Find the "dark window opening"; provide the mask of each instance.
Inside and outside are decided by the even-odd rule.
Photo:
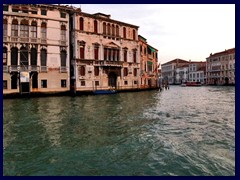
[[[15,47],[11,49],[11,65],[18,65],[18,48]]]
[[[41,88],[47,88],[47,80],[41,80]]]
[[[61,87],[64,87],[62,88],[67,87],[66,84],[66,80],[61,80]]]
[[[41,10],[41,15],[47,15],[47,11],[45,10]]]
[[[61,12],[60,15],[61,18],[66,18],[66,13]]]
[[[35,72],[32,76],[32,88],[38,88],[38,74],[36,73]]]
[[[66,58],[67,54],[66,56],[66,51],[61,51],[61,66],[64,67],[66,66]]]
[[[17,89],[18,79],[18,75],[17,74],[13,74],[11,77],[11,89]]]
[[[81,16],[80,21],[80,30],[83,31],[84,29],[84,20]]]
[[[32,65],[36,66],[37,64],[37,49],[33,48],[31,48],[31,65]]]
[[[7,80],[3,80],[3,89],[7,89]]]

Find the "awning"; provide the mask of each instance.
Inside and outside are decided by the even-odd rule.
[[[152,65],[152,62],[151,61],[147,61],[148,66],[149,65]]]
[[[153,52],[154,52],[156,51],[152,48],[148,46],[149,49]]]

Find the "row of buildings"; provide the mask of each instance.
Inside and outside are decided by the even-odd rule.
[[[158,50],[147,43],[147,39],[137,34],[139,26],[134,25],[112,19],[111,16],[102,13],[90,14],[84,12],[79,8],[68,6],[44,4],[3,4],[3,94],[45,93],[70,92],[74,93],[92,91],[99,89],[107,89],[112,88],[120,90],[138,89],[145,88],[153,88],[157,87],[158,77]]]
[[[215,53],[206,58],[206,61],[190,61],[179,59],[175,59],[161,65],[161,70],[160,74],[164,82],[168,82],[170,84],[181,84],[188,81],[193,82],[200,82],[201,84],[212,85],[235,85],[235,47],[224,51]]]

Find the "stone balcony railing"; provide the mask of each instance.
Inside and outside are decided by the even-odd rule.
[[[4,71],[5,70],[4,72],[16,72],[26,71],[39,72],[39,66],[35,65],[11,65],[7,67],[4,67]]]

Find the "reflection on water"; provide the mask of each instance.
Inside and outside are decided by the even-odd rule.
[[[153,91],[97,96],[67,97],[55,97],[24,99],[3,99],[4,137],[4,175],[107,175],[235,175],[235,87],[185,87],[171,86],[169,91]]]

